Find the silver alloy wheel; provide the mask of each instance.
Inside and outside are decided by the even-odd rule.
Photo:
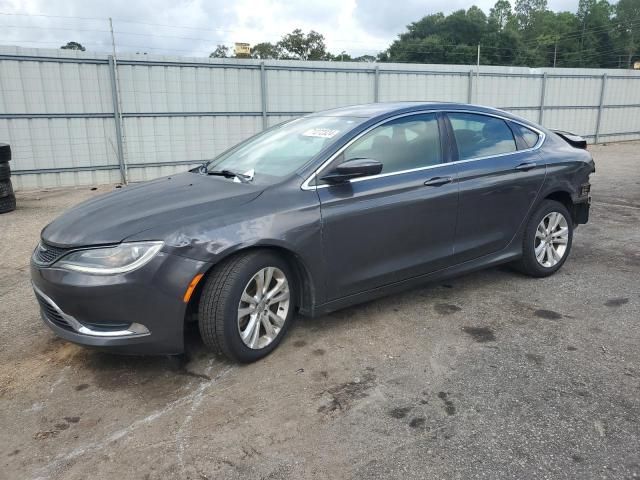
[[[562,259],[566,252],[569,239],[569,228],[566,218],[560,212],[550,212],[542,219],[537,228],[534,240],[534,250],[536,258],[539,264],[547,268],[553,267]]]
[[[242,340],[250,349],[261,349],[269,345],[277,337],[285,323],[290,308],[290,291],[288,281],[284,273],[276,267],[267,267],[262,269],[253,276],[244,289],[239,303],[237,316],[238,328]]]

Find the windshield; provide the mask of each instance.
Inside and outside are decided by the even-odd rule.
[[[290,174],[306,163],[326,147],[333,143],[344,134],[366,119],[351,117],[328,117],[315,116],[300,118],[272,128],[256,136],[251,138],[217,157],[206,165],[207,173],[231,171],[263,183],[271,183]]]

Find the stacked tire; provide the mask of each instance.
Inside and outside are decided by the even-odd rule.
[[[13,211],[16,207],[16,201],[10,177],[11,177],[11,173],[9,163],[11,159],[11,150],[9,144],[0,143],[0,214]]]

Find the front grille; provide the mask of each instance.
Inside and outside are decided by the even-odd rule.
[[[36,249],[33,256],[35,263],[43,265],[48,265],[53,263],[71,250],[52,246],[45,243],[46,242],[41,242]]]
[[[52,305],[39,295],[36,292],[36,297],[40,305],[42,315],[48,320],[53,323],[62,328],[69,330],[74,330],[71,326],[64,318]]]

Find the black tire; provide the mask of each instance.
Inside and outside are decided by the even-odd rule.
[[[10,196],[14,194],[11,181],[9,180],[4,180],[0,181],[0,198],[2,198]]]
[[[546,277],[552,275],[560,269],[569,256],[571,250],[574,226],[571,215],[567,208],[561,203],[553,200],[544,200],[537,208],[528,220],[525,231],[523,241],[523,254],[521,259],[514,265],[518,270],[527,275],[534,277]],[[553,212],[560,213],[566,220],[568,231],[568,237],[566,245],[566,249],[558,262],[552,266],[543,266],[536,258],[535,249],[540,240],[536,240],[536,233],[538,226],[546,216]]]
[[[16,209],[16,199],[14,195],[4,197],[0,198],[0,214],[10,212]]]
[[[199,327],[202,339],[207,347],[236,361],[246,363],[255,361],[267,355],[276,348],[285,335],[293,320],[295,308],[296,288],[294,274],[287,261],[272,252],[261,250],[257,250],[234,256],[217,265],[208,277],[204,285],[198,308]],[[242,340],[238,325],[238,310],[242,294],[254,275],[265,267],[276,267],[284,273],[289,286],[290,296],[288,310],[284,323],[276,337],[265,347],[257,349],[250,348]]]
[[[10,161],[11,159],[11,150],[9,145],[5,143],[0,143],[0,163],[6,163]]]
[[[10,168],[8,163],[0,163],[0,181],[7,180],[9,179],[11,175]]]

